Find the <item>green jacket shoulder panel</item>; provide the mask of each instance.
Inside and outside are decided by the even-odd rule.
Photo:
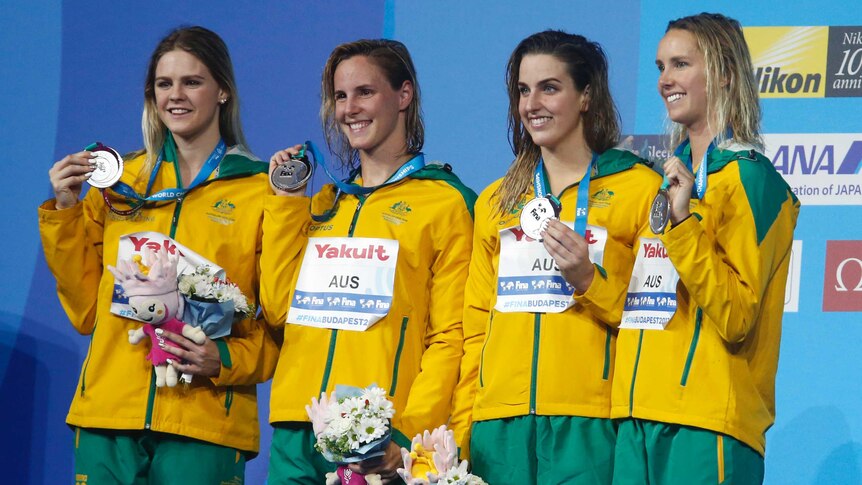
[[[593,178],[597,178],[606,176],[621,172],[629,169],[640,163],[644,164],[648,164],[648,162],[629,151],[614,148],[607,150],[599,155],[597,162],[597,173],[593,174]]]
[[[757,235],[757,243],[760,244],[763,240],[789,198],[794,206],[798,201],[787,184],[768,159],[758,152],[738,152],[735,157],[739,167],[740,181],[745,192],[755,223]]]
[[[477,194],[463,183],[458,176],[453,173],[449,165],[433,164],[429,164],[422,168],[422,169],[411,175],[411,178],[423,180],[437,180],[446,182],[460,193],[472,218],[474,215],[474,206],[477,198]]]

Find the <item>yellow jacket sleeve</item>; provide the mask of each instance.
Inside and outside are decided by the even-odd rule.
[[[472,421],[472,411],[477,389],[481,355],[495,287],[494,278],[495,274],[494,261],[498,236],[492,221],[497,219],[491,217],[490,211],[489,188],[476,201],[472,253],[464,294],[463,321],[463,355],[461,363],[459,381],[456,387],[453,400],[453,410],[450,426],[453,430],[463,458],[469,458],[469,440]]]
[[[469,209],[460,197],[455,200],[461,205],[449,211],[440,211],[438,217],[445,217],[449,220],[435,222],[433,236],[437,253],[430,268],[432,274],[429,287],[429,318],[425,335],[426,349],[421,358],[420,371],[412,384],[402,420],[408,439],[413,433],[432,428],[446,422],[450,415],[453,394],[458,378],[458,372],[463,350],[462,312],[464,297],[464,286],[471,254],[473,221]]]
[[[57,281],[57,290],[60,301],[71,323],[80,334],[88,335],[92,333],[96,322],[97,298],[99,285],[102,275],[102,239],[105,209],[97,190],[90,190],[82,201],[72,207],[61,210],[56,209],[54,199],[45,202],[38,209],[40,235],[47,264]]]

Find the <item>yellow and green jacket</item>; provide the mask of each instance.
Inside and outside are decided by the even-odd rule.
[[[732,436],[764,455],[765,433],[774,421],[775,383],[785,291],[793,234],[800,205],[788,186],[767,158],[753,150],[730,150],[714,149],[708,157],[707,189],[702,199],[692,199],[692,216],[665,232],[661,239],[681,279],[677,288],[677,311],[664,330],[620,330],[617,343],[616,372],[613,384],[612,418],[628,417],[696,427]]]
[[[463,456],[467,454],[471,422],[532,414],[609,418],[614,356],[614,331],[610,324],[620,321],[624,299],[638,247],[638,237],[649,232],[647,219],[651,202],[661,183],[661,177],[640,162],[639,158],[627,151],[609,150],[600,156],[589,186],[588,224],[605,228],[608,234],[602,266],[596,265],[592,284],[584,294],[575,296],[576,305],[560,313],[507,313],[495,311],[501,230],[519,225],[520,207],[534,196],[532,190],[514,210],[502,216],[497,212],[494,194],[502,179],[491,184],[477,199],[472,260],[465,293],[464,324],[465,342],[460,381],[456,392],[452,425]],[[578,183],[564,190],[559,197],[562,203],[561,221],[574,221]]]
[[[180,435],[254,453],[259,450],[259,429],[255,385],[268,379],[273,372],[277,355],[271,339],[267,339],[265,323],[250,318],[234,324],[231,335],[217,341],[222,363],[220,374],[214,378],[195,376],[189,388],[156,388],[152,365],[147,359],[149,344],[130,345],[127,331],[140,327],[141,323],[109,313],[115,279],[104,267],[117,264],[118,240],[124,235],[141,231],[157,231],[169,236],[225,269],[227,275],[256,307],[264,195],[269,192],[266,165],[235,149],[228,151],[213,176],[187,193],[181,201],[148,206],[132,216],[119,216],[109,210],[98,190],[90,189],[80,204],[58,211],[52,198],[39,208],[39,226],[47,264],[56,278],[59,298],[73,326],[83,335],[90,335],[90,345],[66,422],[75,427],[127,430],[149,430]],[[137,177],[144,159],[144,154],[127,162],[122,180],[143,195],[149,177]],[[179,172],[175,163],[165,160],[156,177],[153,192],[178,187]]]
[[[446,423],[450,415],[450,404],[462,352],[462,326],[463,290],[471,250],[472,214],[475,195],[448,170],[433,164],[403,180],[381,187],[366,196],[342,195],[335,201],[335,188],[328,184],[311,199],[311,211],[320,215],[337,204],[332,218],[324,222],[313,222],[309,213],[309,198],[269,196],[265,204],[261,294],[268,323],[283,330],[283,345],[271,389],[270,418],[271,423],[309,421],[304,407],[322,392],[331,392],[336,385],[368,386],[374,383],[385,389],[397,412],[391,421],[397,438],[402,439]],[[305,246],[314,237],[366,237],[398,240],[399,248],[390,313],[364,332],[309,327],[285,323]]]

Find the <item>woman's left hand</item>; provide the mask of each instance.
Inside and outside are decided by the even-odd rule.
[[[397,469],[403,466],[403,461],[400,448],[394,441],[390,441],[384,455],[379,461],[374,462],[376,466],[370,467],[364,466],[364,462],[355,463],[348,465],[349,469],[355,473],[359,473],[363,475],[374,474],[379,474],[384,484],[391,483],[394,479],[398,478]]]
[[[170,364],[180,372],[208,377],[214,377],[219,375],[221,367],[220,353],[217,346],[208,336],[203,344],[197,344],[183,336],[161,329],[157,329],[157,333],[161,332],[161,336],[181,346],[160,345],[161,349],[178,357],[178,359],[171,360]]]
[[[580,294],[586,292],[592,282],[594,271],[593,265],[589,258],[588,243],[583,237],[567,226],[556,219],[551,219],[543,235],[543,243],[546,249],[554,259],[564,278]]]

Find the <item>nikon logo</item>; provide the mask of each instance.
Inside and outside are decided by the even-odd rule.
[[[755,74],[760,94],[769,93],[819,93],[822,79],[822,75],[809,73],[804,75],[800,73],[793,73],[781,72],[781,67],[757,67]]]
[[[829,35],[829,27],[751,27],[743,29],[751,52],[758,89],[762,98],[788,97],[792,98],[805,97],[824,97],[826,84],[826,57]]]

